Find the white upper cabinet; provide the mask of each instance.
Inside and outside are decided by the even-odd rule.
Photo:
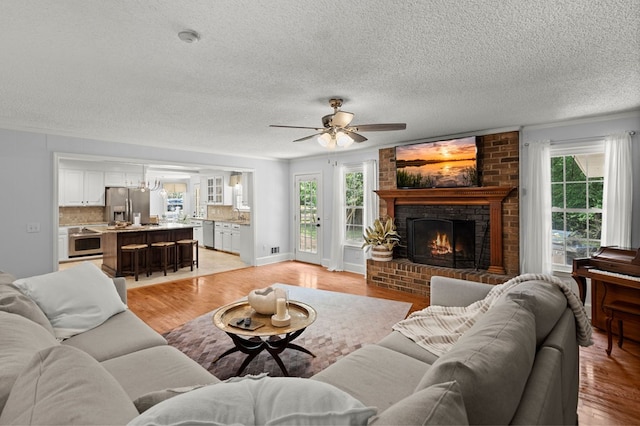
[[[87,171],[67,169],[61,169],[59,179],[59,205],[64,206],[105,206],[105,195],[104,172],[100,171]]]

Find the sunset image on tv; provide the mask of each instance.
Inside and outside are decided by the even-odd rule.
[[[400,146],[396,147],[396,164],[397,188],[427,188],[450,187],[465,187],[477,185],[477,159],[476,136],[464,138]]]

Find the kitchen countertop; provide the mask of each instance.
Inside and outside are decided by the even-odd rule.
[[[165,223],[167,224],[151,225],[145,225],[137,226],[130,225],[126,227],[122,228],[109,227],[105,225],[95,226],[84,226],[88,229],[103,233],[111,233],[134,232],[157,231],[163,230],[180,229],[193,228],[196,224],[178,223]]]

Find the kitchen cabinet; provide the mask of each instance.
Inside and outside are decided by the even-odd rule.
[[[217,176],[214,176],[207,178],[207,197],[206,199],[208,204],[220,205],[224,204],[224,177],[221,175]]]
[[[58,232],[58,261],[65,261],[69,259],[68,252],[68,229],[65,227],[59,227]]]
[[[104,187],[123,187],[138,186],[143,179],[142,173],[131,172],[113,171],[105,172],[104,181]]]
[[[240,225],[236,224],[231,224],[230,237],[231,237],[230,246],[230,252],[236,254],[240,253]]]
[[[69,169],[61,169],[59,177],[59,205],[64,206],[105,206],[105,201],[104,171],[88,171]]]
[[[204,247],[204,239],[203,222],[202,220],[198,220],[192,219],[191,222],[194,226],[193,231],[193,237],[197,240],[200,247]]]
[[[223,250],[223,229],[222,222],[215,222],[214,229],[214,246],[215,250]]]

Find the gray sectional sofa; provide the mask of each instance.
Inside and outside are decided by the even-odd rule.
[[[574,316],[561,292],[547,282],[529,282],[508,293],[443,355],[439,357],[422,348],[395,330],[380,342],[362,347],[316,375],[306,383],[323,383],[343,391],[369,407],[377,407],[378,415],[368,419],[373,424],[577,424],[578,349]],[[138,415],[142,405],[153,405],[155,395],[167,396],[167,389],[213,384],[221,382],[195,362],[167,344],[165,340],[128,310],[117,313],[100,325],[62,341],[56,340],[50,322],[35,302],[12,286],[13,277],[0,273],[0,424],[124,424],[138,418],[138,424],[146,424]],[[484,297],[492,286],[465,281],[434,277],[431,284],[432,303],[447,306],[464,306]],[[122,300],[126,303],[125,280],[116,278],[113,282]],[[183,398],[196,390],[174,397],[152,408]]]
[[[419,346],[396,330],[376,344],[362,347],[311,378],[331,384],[354,396],[366,405],[377,406],[379,415],[372,423],[394,425],[413,424],[577,424],[577,406],[579,383],[579,352],[574,314],[567,304],[567,299],[558,287],[546,281],[528,281],[510,290],[458,340],[447,353],[439,357]],[[457,279],[433,277],[431,283],[431,305],[466,306],[485,297],[493,286]]]
[[[134,401],[150,393],[167,389],[219,383],[218,379],[178,350],[168,345],[165,339],[148,326],[129,310],[124,310],[97,327],[59,342],[54,336],[53,330],[45,315],[34,302],[10,284],[16,279],[8,274],[0,273],[0,385],[0,424],[125,424],[139,414]],[[114,278],[113,282],[122,300],[126,305],[126,288],[124,278]],[[35,383],[43,384],[45,378],[51,392],[38,395],[29,385]],[[41,376],[33,377],[37,370],[47,370]],[[25,406],[23,401],[34,401],[38,403]],[[34,359],[38,353],[44,361]],[[16,384],[23,388],[18,390]]]

